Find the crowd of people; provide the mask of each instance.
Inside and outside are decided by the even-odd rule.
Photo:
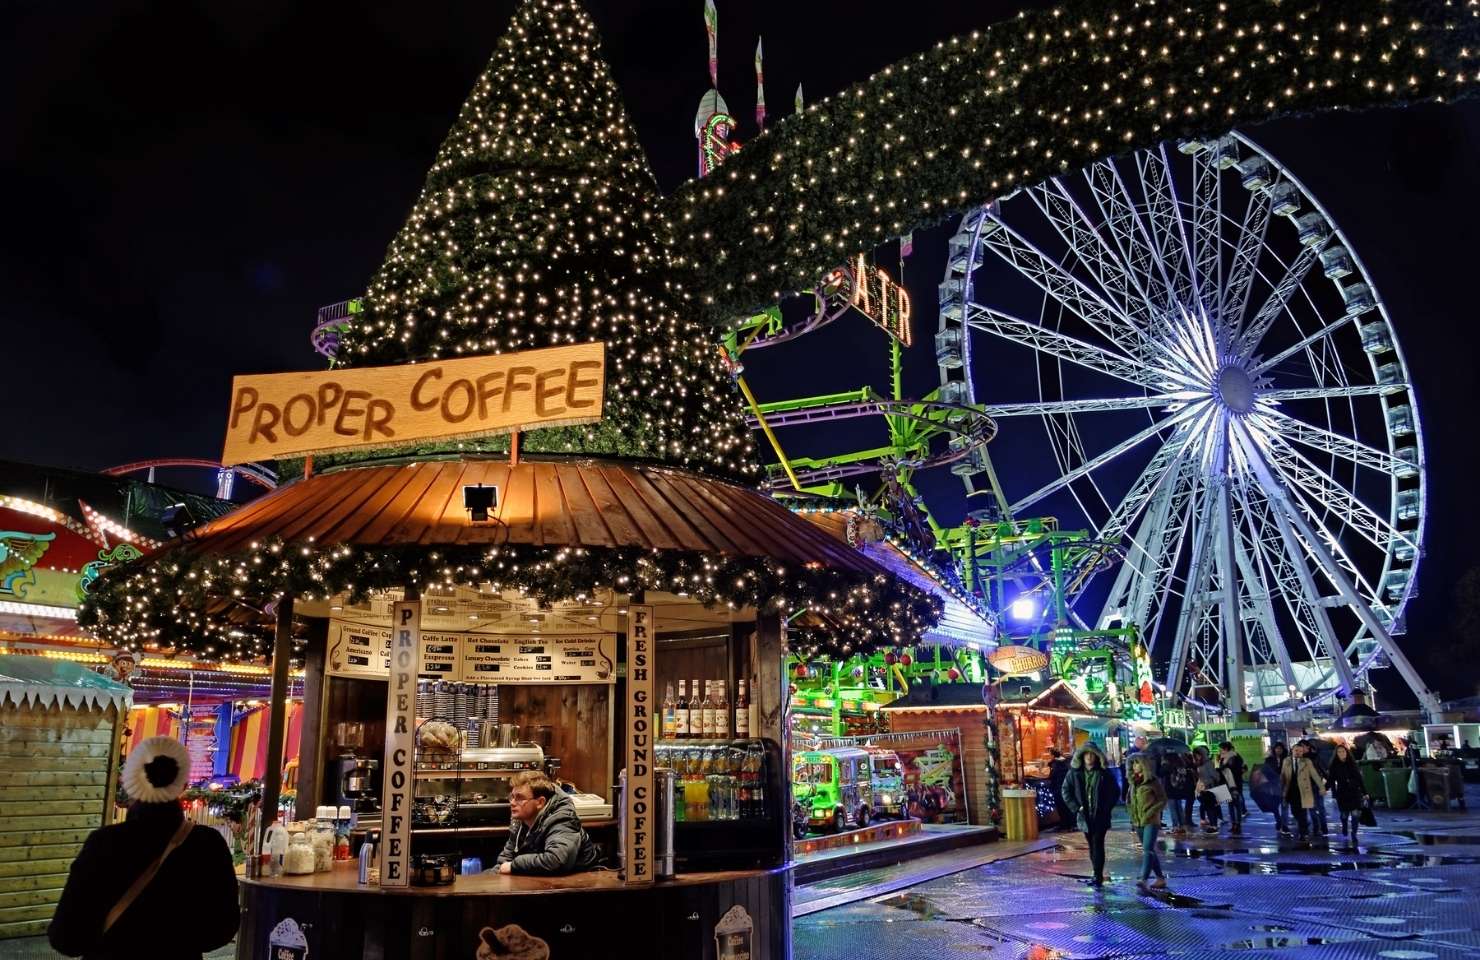
[[[1189,752],[1152,751],[1145,736],[1135,738],[1118,781],[1101,748],[1087,741],[1067,760],[1055,751],[1051,770],[1062,829],[1076,829],[1085,835],[1089,849],[1093,886],[1105,883],[1105,846],[1114,807],[1124,802],[1143,857],[1137,887],[1146,892],[1167,887],[1156,844],[1167,810],[1171,836],[1185,837],[1199,829],[1207,835],[1241,836],[1247,815],[1246,782],[1256,781],[1262,786],[1263,809],[1273,814],[1279,835],[1304,841],[1329,837],[1325,797],[1329,791],[1340,815],[1342,846],[1355,852],[1359,826],[1375,824],[1371,803],[1354,754],[1344,745],[1338,745],[1324,765],[1315,741],[1277,742],[1256,770],[1252,772],[1230,741],[1219,743],[1214,751],[1202,745]]]

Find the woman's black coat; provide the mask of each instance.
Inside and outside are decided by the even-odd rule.
[[[164,863],[151,883],[105,935],[101,934],[104,919],[125,892],[162,851],[183,820],[183,810],[174,803],[135,805],[124,822],[98,829],[89,836],[73,865],[47,934],[53,949],[64,955],[99,960],[146,957],[157,960],[199,960],[202,954],[228,944],[237,933],[239,920],[238,889],[230,850],[216,829],[197,825]]]

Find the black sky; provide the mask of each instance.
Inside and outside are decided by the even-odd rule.
[[[89,469],[151,457],[217,456],[231,374],[319,368],[306,339],[317,307],[360,292],[414,199],[434,152],[506,24],[513,2],[251,3],[110,1],[62,4],[11,0],[0,35],[0,335],[5,368],[0,457]],[[1449,592],[1480,541],[1480,517],[1469,497],[1476,463],[1472,425],[1480,410],[1473,328],[1479,277],[1474,263],[1480,196],[1473,183],[1480,152],[1480,103],[1288,120],[1245,131],[1287,165],[1327,207],[1373,275],[1405,348],[1425,426],[1431,509],[1420,597],[1410,606],[1408,639],[1446,695],[1466,694],[1473,676],[1444,671]],[[798,81],[813,101],[921,48],[1014,14],[1022,3],[928,0],[890,5],[818,0],[785,3],[721,1],[721,88],[750,133],[755,36],[765,37],[767,90],[772,118],[788,113]],[[694,173],[693,113],[708,84],[701,1],[595,0],[589,4],[631,115],[664,190]],[[758,372],[757,388],[796,394],[794,380],[824,353],[841,365],[859,365],[858,385],[879,380],[879,350],[848,356],[859,340],[844,330]],[[906,275],[921,310],[917,337],[926,341],[945,233],[921,237]],[[907,392],[921,393],[937,383],[928,345],[909,355]],[[960,515],[958,486],[950,477],[926,486],[946,520]]]

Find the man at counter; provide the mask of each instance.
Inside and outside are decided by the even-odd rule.
[[[598,862],[598,853],[582,826],[572,801],[554,783],[539,771],[526,771],[515,776],[511,782],[510,800],[512,821],[509,837],[497,860],[499,873],[550,876],[567,874],[592,869]]]

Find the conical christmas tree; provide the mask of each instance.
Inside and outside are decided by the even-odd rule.
[[[670,269],[670,235],[658,206],[657,186],[603,58],[594,24],[578,4],[561,0],[527,0],[519,10],[441,147],[416,204],[366,293],[367,308],[345,332],[338,359],[346,365],[364,366],[508,352],[600,340],[607,346],[605,413],[601,423],[531,431],[523,436],[522,450],[649,459],[737,477],[755,475],[751,441],[740,403],[719,355]],[[506,436],[455,444],[462,449],[507,449]]]

